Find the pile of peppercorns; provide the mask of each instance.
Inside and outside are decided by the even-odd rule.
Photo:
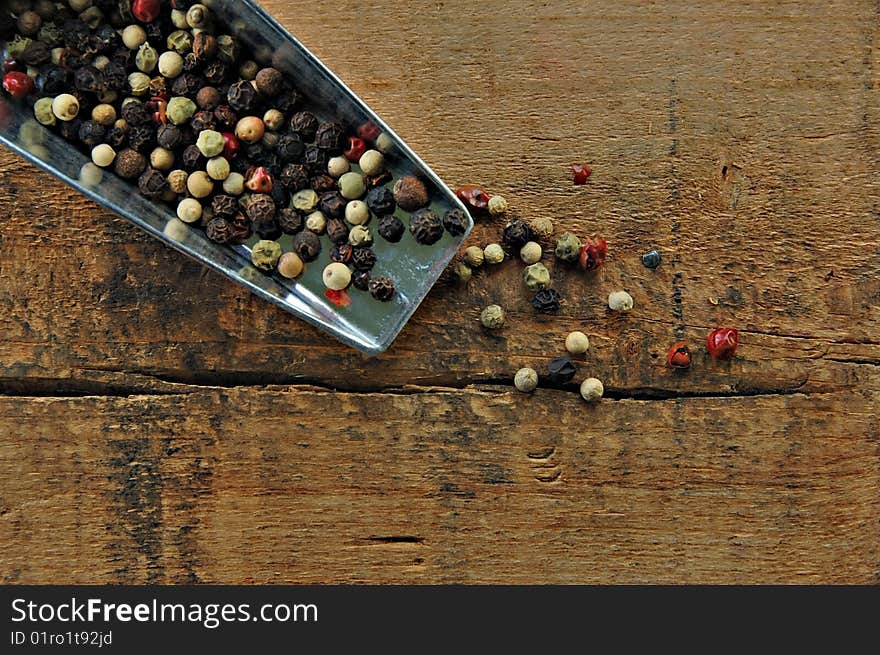
[[[94,164],[136,184],[141,195],[173,206],[180,221],[203,228],[208,238],[220,244],[241,245],[256,235],[259,239],[251,248],[252,263],[260,270],[294,280],[324,252],[329,263],[322,274],[329,299],[343,306],[349,285],[369,293],[379,301],[391,301],[396,291],[394,280],[371,273],[377,263],[371,219],[379,237],[393,244],[403,240],[408,226],[394,214],[398,208],[409,214],[408,228],[417,244],[434,245],[446,231],[459,237],[469,226],[465,213],[454,209],[441,217],[428,207],[431,199],[426,183],[412,175],[393,180],[386,159],[394,143],[371,122],[346,130],[339,121],[323,121],[303,107],[306,100],[288,78],[275,67],[256,64],[205,5],[184,0],[11,0],[0,17],[0,39],[6,41],[3,86],[9,96],[32,104],[35,119],[90,155]],[[284,252],[277,240],[284,234],[292,235],[292,251]]]
[[[527,224],[517,217],[508,220],[501,231],[501,240],[509,252],[517,252],[525,266],[523,280],[528,290],[534,294],[532,304],[538,313],[557,313],[561,307],[560,294],[552,288],[550,272],[541,262],[544,252],[538,240],[550,238],[554,232],[553,221],[540,216]],[[570,231],[557,237],[554,253],[557,261],[585,272],[594,271],[603,265],[607,256],[607,241],[601,238],[580,239]],[[547,379],[552,385],[561,386],[572,382],[578,370],[573,357],[583,356],[589,350],[589,339],[583,332],[576,331],[568,334],[564,343],[569,355],[552,359],[547,365]],[[468,246],[453,271],[460,282],[467,283],[472,279],[473,271],[487,263],[497,265],[505,261],[507,254],[501,244],[491,243],[483,247]],[[485,214],[501,218],[508,210],[508,203],[502,196],[489,194],[477,185],[466,185],[456,190],[456,195],[476,215]],[[738,331],[733,328],[719,328],[711,331],[707,338],[707,351],[715,358],[729,361],[734,355],[739,344]],[[673,369],[688,369],[691,364],[690,348],[686,342],[678,341],[668,350],[666,365]],[[488,330],[499,330],[505,325],[505,312],[501,306],[493,304],[483,309],[480,316],[481,325]],[[522,368],[514,375],[514,385],[520,392],[529,393],[538,388],[539,374],[533,368]],[[628,292],[619,290],[609,293],[607,304],[612,311],[629,312],[634,308],[634,300]],[[589,377],[580,384],[580,394],[587,402],[597,402],[605,394],[601,380]],[[643,267],[653,270],[661,266],[662,254],[654,248],[641,256]],[[592,171],[587,165],[574,165],[572,169],[575,184],[585,184]]]

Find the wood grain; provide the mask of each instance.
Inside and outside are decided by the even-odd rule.
[[[880,304],[877,59],[878,9],[873,2],[613,3],[487,1],[478,9],[462,1],[357,4],[363,30],[353,30],[346,12],[319,11],[304,3],[267,0],[263,3],[378,111],[450,185],[476,181],[507,197],[518,216],[553,216],[559,229],[606,236],[612,249],[607,267],[591,277],[553,270],[566,303],[559,318],[534,317],[515,261],[479,275],[467,288],[438,284],[388,354],[367,359],[192,263],[4,151],[0,157],[0,393],[0,575],[8,582],[219,582],[880,582],[880,453],[876,415]],[[572,328],[586,331],[594,344],[580,371],[605,380],[610,399],[598,408],[585,407],[570,389],[523,397],[508,391],[514,370],[525,364],[542,370]],[[741,328],[742,350],[732,363],[711,362],[701,350],[706,331],[721,322]],[[696,345],[695,366],[683,376],[662,366],[667,346],[681,337]],[[492,301],[506,306],[510,324],[496,336],[479,330],[478,311]],[[627,317],[610,316],[602,299],[618,287],[631,291],[637,308]],[[566,166],[588,160],[596,172],[585,187],[572,187]],[[653,246],[664,252],[658,271],[643,269],[638,255]],[[479,245],[497,238],[498,224],[480,223],[470,241]]]

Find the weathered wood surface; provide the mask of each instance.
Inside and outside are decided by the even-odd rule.
[[[880,578],[880,452],[877,417],[880,298],[877,60],[878,10],[874,2],[639,3],[485,2],[475,17],[472,2],[358,3],[366,31],[353,30],[349,16],[296,3],[264,2],[360,94],[451,184],[476,181],[507,196],[518,214],[554,216],[560,228],[604,235],[612,245],[608,266],[592,279],[559,273],[558,286],[568,301],[560,318],[534,319],[513,261],[461,288],[439,285],[386,356],[364,358],[167,249],[5,152],[0,154],[0,391],[0,514],[0,578],[12,582],[280,581],[449,582],[877,582]],[[583,370],[605,380],[612,400],[587,409],[569,389],[521,397],[505,387],[519,365],[542,366],[574,327],[588,332],[594,345]],[[737,360],[726,365],[698,356],[689,374],[672,374],[661,365],[668,344],[682,336],[698,344],[719,321],[741,327],[743,344]],[[479,331],[476,316],[492,300],[508,308],[511,324],[497,337]],[[602,298],[619,286],[634,294],[637,309],[625,318],[608,316]],[[587,187],[571,187],[566,165],[587,159],[596,171]],[[655,273],[642,268],[637,255],[652,246],[664,250],[664,265]],[[498,226],[480,225],[472,243],[493,239]]]

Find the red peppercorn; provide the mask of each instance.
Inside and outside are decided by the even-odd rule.
[[[585,184],[592,173],[592,169],[586,164],[573,164],[571,168],[573,173],[574,184],[579,185]]]
[[[3,78],[3,87],[13,98],[22,99],[28,96],[34,89],[34,83],[32,78],[25,73],[14,71],[5,74]]]
[[[167,116],[166,114],[167,104],[166,100],[160,97],[155,97],[150,101],[157,106],[157,111],[153,115],[153,121],[156,123],[160,123],[163,125],[167,124]]]
[[[606,240],[601,238],[594,240],[588,240],[580,249],[579,263],[582,270],[587,271],[592,271],[598,269],[605,261],[607,254],[607,244]]]
[[[474,185],[465,185],[456,190],[456,196],[471,209],[480,212],[487,212],[490,195],[481,188]]]
[[[159,15],[160,11],[160,0],[133,0],[131,7],[132,13],[136,19],[142,22],[147,23],[153,22]]]
[[[16,71],[23,71],[23,66],[13,59],[7,59],[3,61],[3,72],[6,73]]]
[[[738,331],[733,328],[717,328],[708,334],[707,343],[707,347],[710,354],[714,357],[724,360],[728,360],[732,359],[737,349],[739,343],[738,338]]]
[[[271,176],[264,167],[257,167],[249,171],[246,179],[245,186],[253,192],[267,194],[271,192],[273,188],[273,181]]]
[[[359,126],[356,131],[357,137],[366,141],[373,141],[380,135],[380,131],[377,125],[371,121],[369,121]]]
[[[366,142],[362,139],[358,137],[349,137],[348,142],[348,147],[343,154],[348,160],[355,163],[359,162],[360,158],[367,149]]]
[[[236,136],[232,133],[227,132],[222,134],[224,142],[224,155],[226,159],[231,161],[237,154],[240,149],[240,143]]]
[[[683,369],[689,368],[691,361],[691,357],[689,348],[686,342],[680,341],[672,345],[667,354],[667,366],[672,368]]]
[[[339,291],[330,289],[327,289],[324,294],[327,299],[335,305],[339,307],[348,307],[351,303],[351,299],[348,293],[344,290]]]

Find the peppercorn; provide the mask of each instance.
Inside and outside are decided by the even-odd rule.
[[[211,14],[210,10],[203,4],[198,3],[193,5],[187,10],[186,17],[187,24],[192,28],[203,28],[207,27]]]
[[[17,27],[20,32],[27,36],[33,36],[40,30],[43,21],[39,14],[34,11],[29,10],[23,12],[18,16]]]
[[[559,294],[555,289],[549,288],[538,291],[532,301],[532,304],[538,313],[550,314],[558,312],[561,307],[561,299]]]
[[[254,167],[248,169],[245,175],[245,187],[250,190],[257,193],[269,193],[273,190],[274,182],[266,168],[262,166]]]
[[[244,176],[236,172],[231,172],[227,178],[223,182],[222,186],[225,193],[235,196],[238,196],[242,194],[244,190]]]
[[[299,136],[295,134],[288,134],[279,138],[276,148],[276,152],[281,160],[286,163],[300,160],[304,155],[306,147]]]
[[[287,252],[282,255],[277,264],[278,271],[284,278],[293,279],[299,277],[302,273],[304,269],[304,264],[301,257],[297,253],[291,252]]]
[[[233,62],[238,59],[239,53],[239,44],[231,35],[221,35],[217,37],[218,52],[218,56],[220,59],[229,63]]]
[[[47,44],[40,41],[31,41],[24,49],[19,58],[21,62],[29,66],[39,66],[51,60],[51,49]]]
[[[227,75],[228,69],[227,65],[221,61],[215,60],[208,63],[203,70],[203,74],[206,81],[211,84],[218,85],[222,84]]]
[[[643,266],[649,269],[655,269],[660,266],[662,259],[661,253],[657,250],[653,249],[642,255],[641,259]]]
[[[537,388],[539,380],[537,372],[534,369],[526,367],[527,368],[522,368],[517,371],[514,378],[514,385],[517,390],[524,393],[531,393]]]
[[[485,258],[483,249],[476,246],[470,246],[464,250],[463,258],[466,263],[473,268],[477,268],[483,265]]]
[[[233,227],[233,243],[243,243],[252,236],[251,222],[243,213],[239,212],[230,221]]]
[[[54,96],[68,91],[70,87],[67,77],[67,73],[62,69],[57,67],[53,67],[43,71],[36,77],[36,87],[39,92],[45,96]]]
[[[332,219],[326,222],[326,231],[328,236],[333,243],[340,244],[348,242],[349,230],[344,221],[337,219]],[[307,221],[307,227],[311,228]]]
[[[505,254],[503,249],[498,243],[490,243],[484,249],[484,261],[489,264],[499,264],[503,262],[505,258]]]
[[[53,98],[42,98],[37,100],[34,106],[34,113],[36,120],[42,125],[47,126],[56,125],[56,118],[52,110]]]
[[[459,283],[466,284],[471,280],[473,275],[473,269],[464,262],[458,262],[453,269],[453,273]]]
[[[342,155],[351,162],[357,163],[366,151],[367,147],[365,141],[358,137],[348,136],[347,146]]]
[[[554,231],[554,225],[551,219],[544,217],[539,217],[532,220],[529,225],[534,236],[540,238],[546,238],[551,236]]]
[[[260,69],[258,64],[252,60],[248,60],[241,63],[239,69],[239,76],[243,79],[249,81],[255,80],[256,76]]]
[[[611,310],[616,311],[627,312],[633,309],[634,303],[632,296],[625,291],[616,291],[609,294],[608,299],[608,305]]]
[[[418,210],[428,204],[429,200],[428,192],[424,182],[413,176],[404,176],[397,181],[392,192],[397,203],[404,211],[411,212]]]
[[[509,221],[503,229],[502,234],[502,239],[504,243],[513,248],[521,248],[528,242],[532,240],[532,233],[530,227],[522,219],[514,218]]]
[[[364,178],[360,173],[352,172],[343,174],[339,179],[338,184],[340,192],[344,198],[351,200],[362,198],[366,189]]]
[[[350,171],[350,164],[347,158],[343,156],[338,156],[328,159],[327,171],[330,176],[334,178],[338,178]]]
[[[488,194],[481,188],[474,185],[464,185],[455,191],[456,196],[468,207],[478,213],[485,213],[488,209],[488,205],[490,198]]]
[[[138,69],[145,73],[151,73],[155,70],[158,63],[159,56],[157,51],[148,43],[143,43],[140,47],[135,58],[135,62]]]
[[[329,257],[332,262],[347,263],[352,259],[352,255],[355,250],[352,246],[346,243],[334,245],[330,252]]]
[[[402,238],[406,230],[404,223],[400,219],[393,215],[385,215],[378,218],[378,232],[382,238],[391,243],[398,243]]]
[[[469,225],[469,219],[465,212],[458,208],[454,208],[449,210],[444,214],[442,222],[444,227],[451,235],[456,237],[465,234]]]
[[[180,128],[174,125],[169,124],[160,126],[157,132],[157,141],[158,145],[170,151],[172,151],[180,145],[182,140]]]
[[[298,212],[289,208],[284,208],[278,211],[277,218],[280,226],[284,233],[289,234],[295,234],[299,232],[303,229],[304,223],[302,215]]]
[[[537,243],[533,241],[530,241],[523,245],[520,251],[520,257],[525,264],[535,264],[541,260],[543,253],[541,246]]]
[[[198,61],[208,61],[214,58],[218,51],[218,44],[216,38],[212,35],[206,32],[200,32],[194,35],[192,48],[192,52]]]
[[[106,128],[110,127],[115,123],[117,116],[115,108],[109,104],[99,104],[93,108],[91,116],[92,116],[92,120]]]
[[[344,213],[345,220],[352,225],[364,225],[368,223],[370,219],[370,214],[367,205],[363,201],[355,200],[350,202],[345,206]]]
[[[162,195],[167,188],[167,183],[165,175],[153,168],[147,168],[139,178],[138,185],[141,194],[151,199],[155,199]]]
[[[59,132],[64,139],[68,141],[75,141],[78,137],[78,132],[81,121],[80,119],[74,119],[70,121],[62,121],[58,126]]]
[[[558,386],[564,385],[571,381],[577,373],[577,367],[572,360],[570,356],[564,356],[552,360],[548,365],[548,377],[551,383]]]
[[[247,205],[246,210],[247,215],[253,222],[265,222],[274,219],[276,212],[276,206],[270,195],[262,194],[254,194],[250,199]]]
[[[203,166],[204,159],[200,151],[197,146],[194,144],[185,148],[181,156],[181,164],[185,170],[192,172]]]
[[[508,204],[505,198],[499,195],[491,196],[487,205],[487,209],[492,216],[500,216],[506,213],[508,209]]]
[[[210,158],[206,165],[206,171],[210,177],[214,180],[223,182],[230,174],[230,166],[228,160],[221,156]]]
[[[227,98],[229,105],[238,112],[247,113],[251,112],[255,108],[257,101],[257,91],[250,82],[242,80],[232,85],[228,91]]]
[[[319,125],[315,134],[314,139],[316,146],[333,154],[339,154],[342,149],[343,140],[345,136],[344,130],[340,124],[336,122],[326,122]]]
[[[558,259],[564,262],[571,263],[577,261],[581,250],[581,242],[575,235],[569,232],[565,232],[559,238],[556,245],[555,254]]]
[[[251,260],[255,267],[264,271],[272,271],[275,267],[281,256],[282,252],[281,246],[275,241],[269,240],[260,240],[251,248]]]
[[[239,206],[238,199],[230,195],[219,194],[214,197],[212,201],[212,210],[215,216],[233,217],[239,210]]]
[[[583,355],[589,350],[589,339],[583,332],[577,331],[573,331],[566,336],[565,343],[565,347],[567,351],[573,355]]]
[[[214,115],[220,127],[227,130],[232,130],[238,122],[238,116],[228,105],[219,105],[214,110]]]
[[[547,268],[542,263],[535,263],[525,268],[523,274],[524,282],[531,291],[537,291],[549,287],[551,283],[551,277]]]
[[[359,165],[365,175],[370,176],[375,176],[381,174],[385,167],[385,160],[383,154],[376,150],[368,150],[359,158]]]
[[[116,157],[116,152],[110,145],[104,144],[99,144],[93,148],[91,155],[92,157],[92,161],[98,166],[104,168],[108,167],[112,164]]]
[[[235,128],[235,134],[237,138],[246,143],[252,144],[261,140],[265,133],[265,126],[262,120],[255,116],[246,116],[238,121]]]
[[[203,208],[199,201],[193,198],[184,198],[179,202],[177,209],[177,215],[180,220],[186,223],[195,223],[201,219],[203,212]]]
[[[305,220],[305,225],[306,229],[316,234],[323,234],[327,225],[327,220],[325,215],[319,211],[314,211],[307,216]]]
[[[605,239],[587,240],[580,249],[579,258],[579,264],[581,269],[585,271],[590,271],[598,269],[605,261],[607,254],[607,243]]]
[[[153,148],[155,141],[155,132],[151,127],[144,125],[133,127],[129,130],[128,136],[129,146],[141,153],[145,153]]]
[[[126,149],[118,153],[115,162],[115,169],[116,174],[124,179],[133,179],[141,174],[145,169],[147,165],[146,158],[140,153],[132,149]]]
[[[217,125],[213,112],[205,110],[201,111],[197,111],[190,120],[190,127],[195,135],[200,135],[205,131],[216,131]],[[225,146],[225,142],[219,132],[217,132],[221,141],[221,151]]]
[[[574,184],[579,185],[585,184],[592,173],[591,168],[585,164],[574,164],[571,166]]]
[[[266,111],[263,117],[263,122],[269,130],[278,131],[282,129],[285,121],[285,117],[283,113],[277,109],[272,108]]]
[[[187,188],[190,194],[195,198],[204,198],[210,195],[215,185],[205,171],[195,171],[188,177],[187,184]]]
[[[122,41],[126,48],[130,50],[137,50],[141,45],[147,41],[147,34],[143,27],[136,25],[129,25],[122,31]]]
[[[682,369],[689,369],[691,362],[691,355],[687,343],[683,341],[679,341],[671,346],[667,354],[666,365],[671,368]]]
[[[437,214],[428,208],[415,211],[410,218],[410,230],[414,237],[417,243],[424,245],[432,245],[441,239],[444,233],[443,223]]]
[[[313,172],[319,173],[326,169],[327,163],[329,160],[329,156],[327,152],[316,146],[312,145],[311,146],[307,146],[302,160],[304,165],[308,166]]]
[[[593,378],[587,378],[582,383],[580,387],[580,394],[585,401],[593,403],[600,401],[604,394],[604,387],[600,380]]]
[[[197,75],[191,72],[185,72],[174,79],[171,87],[172,95],[177,96],[188,97],[197,94],[198,90],[203,87],[203,80]]]
[[[137,126],[151,122],[150,114],[142,102],[132,99],[123,103],[121,111],[121,116],[129,126]]]
[[[296,113],[291,117],[290,124],[291,131],[299,134],[304,141],[309,142],[313,141],[316,135],[319,125],[318,119],[310,112],[305,111]]]
[[[308,172],[305,166],[294,164],[290,164],[283,168],[279,176],[279,181],[291,192],[301,191],[307,187],[309,183]]]
[[[305,262],[310,262],[315,260],[321,251],[321,245],[319,237],[311,231],[305,230],[295,234],[293,245],[294,249]]]
[[[274,68],[268,67],[260,70],[255,77],[256,86],[258,92],[267,97],[273,97],[278,95],[281,91],[283,80],[281,72]]]
[[[366,196],[365,201],[370,211],[377,215],[393,214],[396,209],[396,204],[393,193],[388,188],[381,186],[370,189]]]
[[[505,314],[503,309],[498,305],[491,305],[483,309],[480,316],[480,320],[483,327],[492,330],[500,329],[505,324]]]
[[[233,239],[234,233],[232,225],[228,219],[221,217],[215,217],[206,224],[206,234],[211,240],[221,244],[230,243]]]
[[[369,291],[374,299],[384,302],[390,301],[393,297],[396,291],[394,281],[387,277],[377,277],[371,279],[369,283]]]
[[[207,129],[200,132],[197,140],[196,145],[203,156],[207,158],[215,157],[219,155],[224,151],[225,145],[224,139],[220,133],[211,129]]]
[[[354,250],[351,261],[353,267],[357,270],[371,270],[377,262],[377,257],[375,252],[371,248],[361,247]]]
[[[173,79],[177,77],[183,72],[184,64],[184,59],[180,54],[172,50],[170,50],[161,54],[158,59],[158,71],[164,78]]]
[[[368,245],[373,242],[372,234],[368,227],[361,225],[353,226],[349,232],[348,243],[354,247],[358,247]]]
[[[53,99],[53,112],[57,119],[67,122],[71,121],[76,118],[79,112],[79,102],[76,97],[70,94],[62,94]]]
[[[358,270],[354,272],[352,279],[352,285],[356,288],[362,291],[368,291],[371,280],[371,275],[370,271],[362,270]]]
[[[258,235],[260,239],[273,241],[278,239],[284,234],[275,218],[267,220],[253,221],[252,224],[253,231]]]
[[[177,96],[170,99],[167,103],[166,114],[169,120],[176,125],[181,125],[187,122],[194,114],[197,108],[195,104],[191,99],[181,96]]]
[[[733,328],[718,328],[711,331],[707,338],[707,348],[711,356],[723,360],[729,360],[733,358],[738,347],[739,343],[737,330]]]
[[[186,185],[188,177],[188,173],[186,171],[177,169],[168,174],[167,179],[169,189],[178,194],[182,194],[186,192]]]
[[[93,147],[100,143],[104,140],[106,129],[101,125],[95,121],[91,120],[87,120],[82,122],[79,127],[78,134],[79,140],[89,147]]]
[[[345,289],[350,285],[352,276],[350,270],[345,264],[334,262],[325,267],[322,276],[325,286],[329,289],[336,291],[341,291]]]

